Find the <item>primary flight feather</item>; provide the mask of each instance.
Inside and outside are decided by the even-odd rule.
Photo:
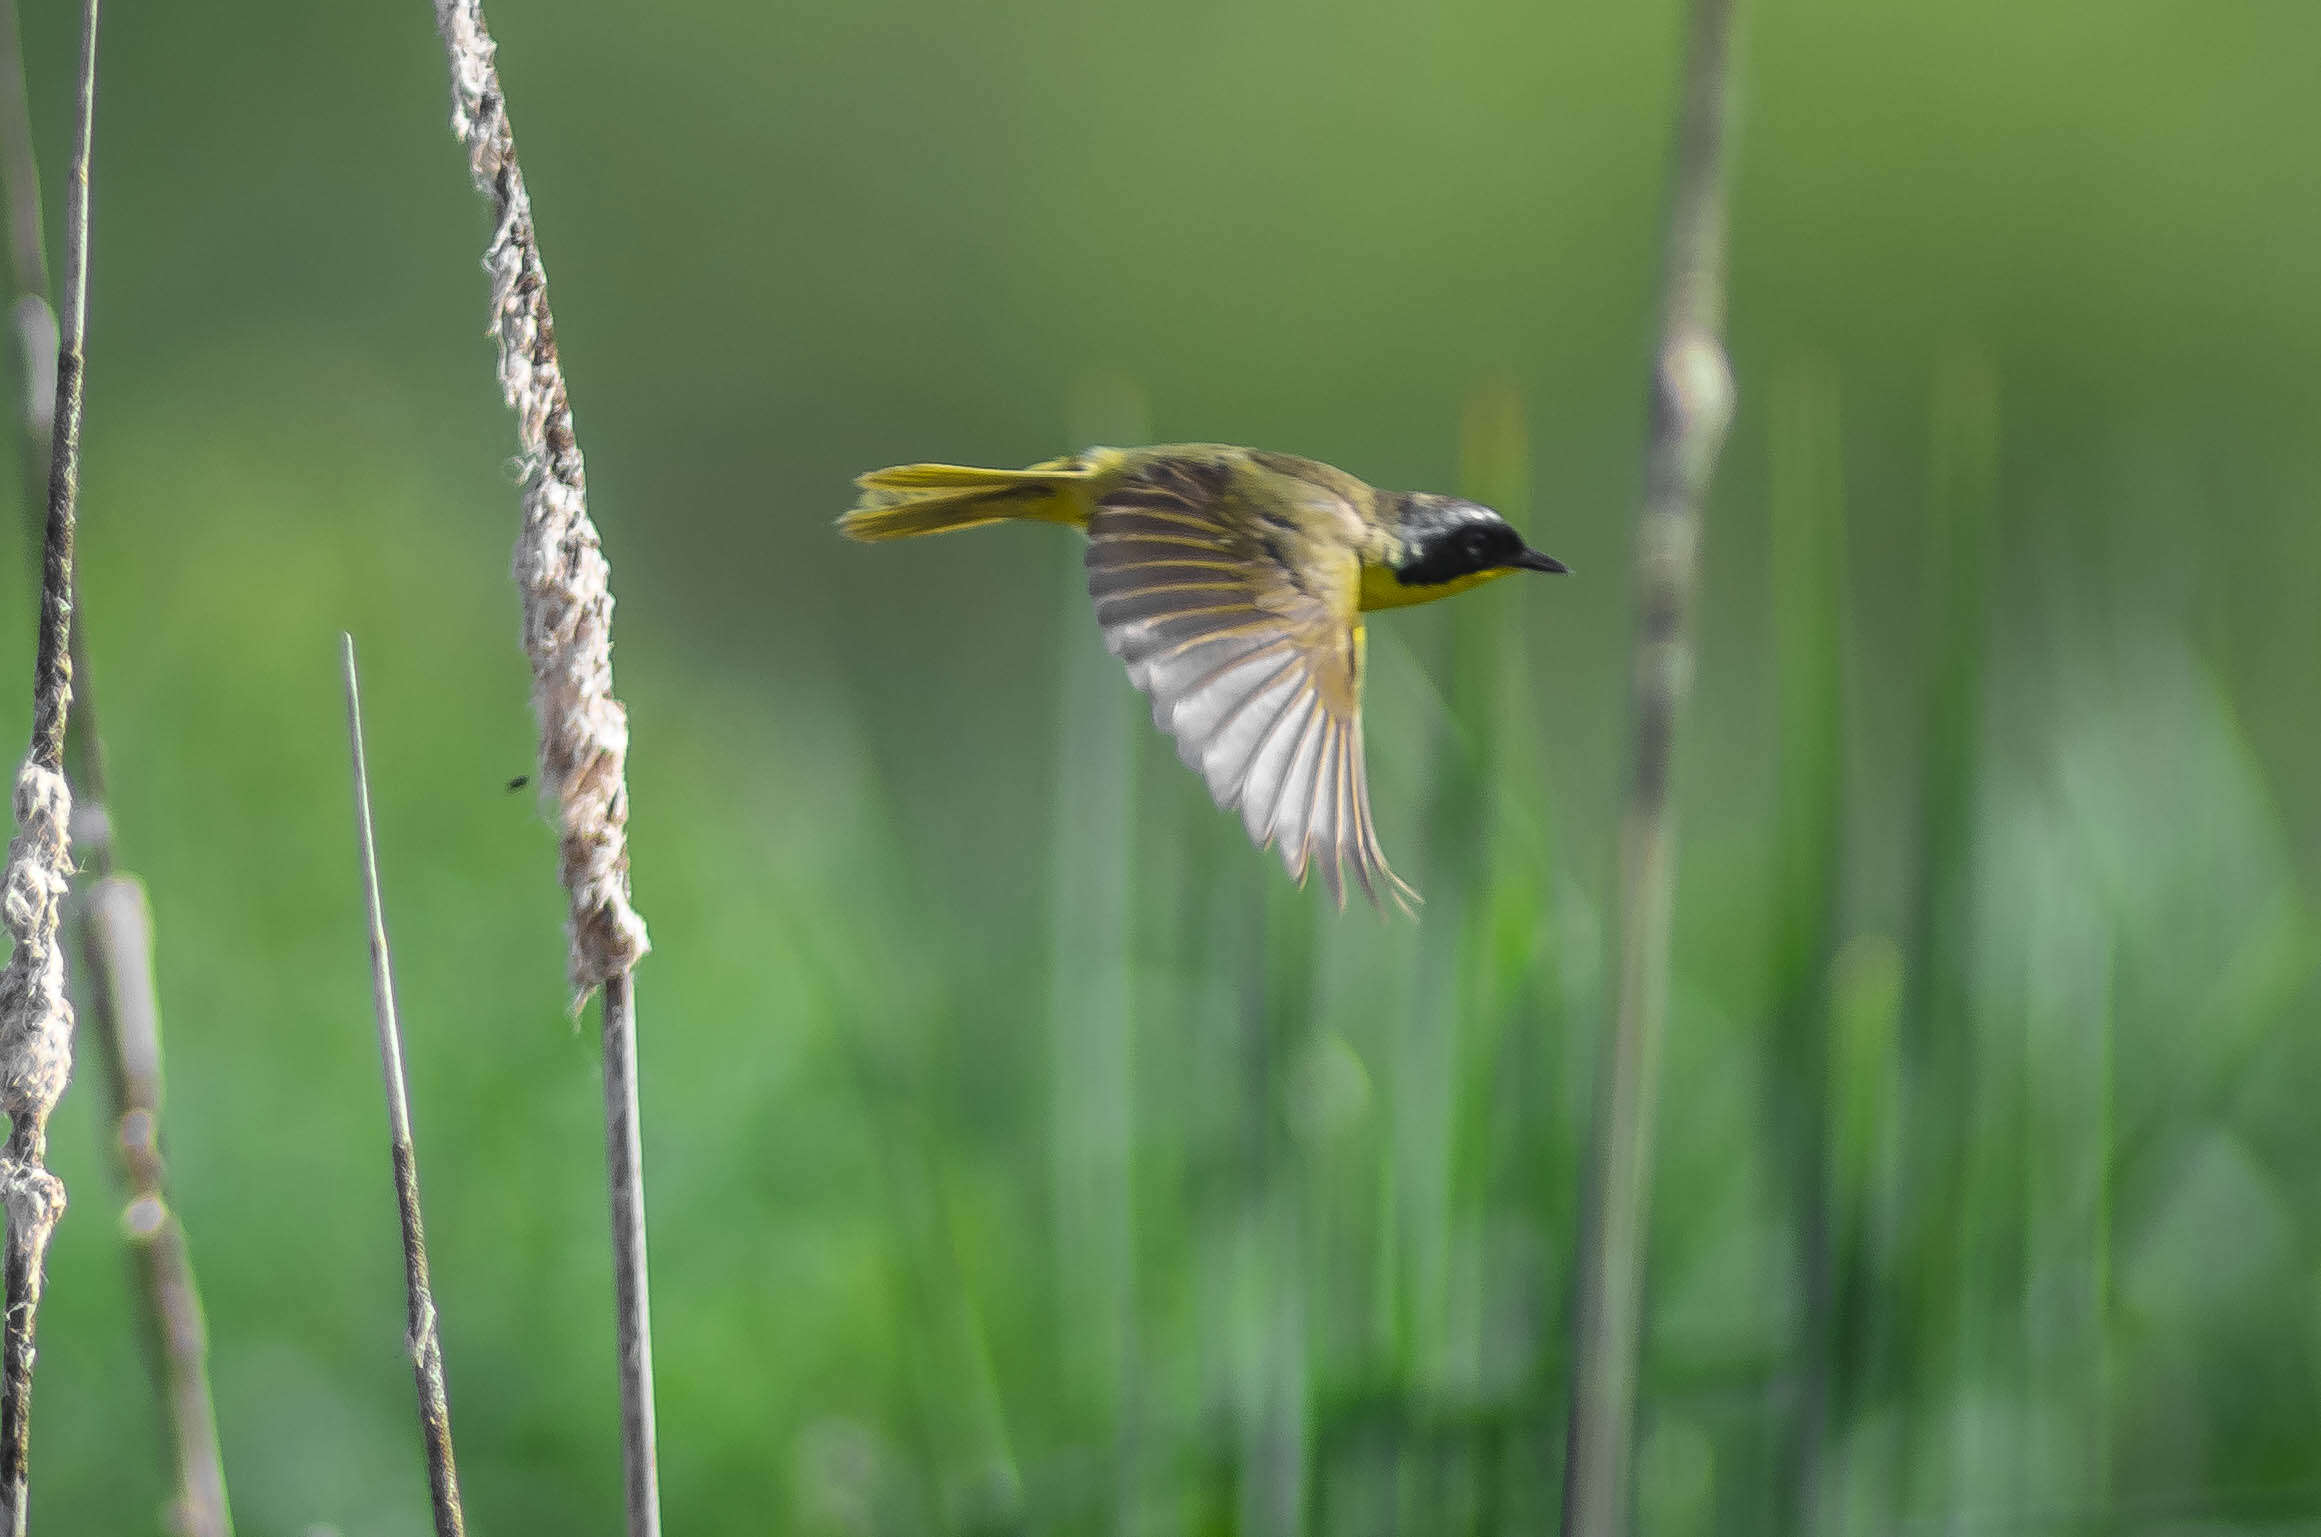
[[[1365,612],[1437,600],[1516,570],[1564,572],[1487,507],[1443,495],[1382,491],[1319,461],[1234,446],[1198,444],[1124,450],[1100,448],[1016,471],[915,463],[862,475],[859,504],[838,521],[856,540],[882,541],[1016,520],[1058,523],[1086,531],[1088,584],[1107,646],[1152,701],[1154,717],[1222,809],[1237,811],[1258,848],[1277,847],[1289,873],[1301,883],[1315,866],[1341,906],[1349,873],[1371,899],[1416,897],[1386,864],[1371,819],[1360,724]]]

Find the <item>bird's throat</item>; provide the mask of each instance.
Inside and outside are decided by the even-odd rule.
[[[1439,583],[1404,585],[1390,567],[1365,563],[1362,569],[1359,609],[1366,612],[1427,603],[1465,592],[1507,574],[1507,568],[1499,567],[1466,574]]]

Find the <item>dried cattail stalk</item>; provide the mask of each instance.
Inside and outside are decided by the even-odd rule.
[[[115,872],[101,737],[91,705],[85,649],[86,616],[75,593],[69,650],[74,696],[64,771],[73,796],[71,838],[82,891],[65,915],[84,971],[83,1006],[104,1063],[123,1198],[120,1227],[129,1256],[148,1365],[169,1448],[175,1486],[167,1523],[176,1537],[231,1537],[232,1526],[208,1377],[206,1323],[182,1228],[172,1208],[161,1146],[161,1047],[158,1001],[152,973],[152,925],[143,885],[132,875]],[[38,189],[15,0],[0,0],[0,179],[4,179],[9,266],[14,288],[13,331],[25,513],[35,547],[43,541],[54,417],[58,325],[49,301]]]
[[[60,331],[30,752],[15,781],[14,806],[18,827],[0,889],[0,917],[16,947],[0,979],[0,1110],[10,1118],[10,1133],[0,1153],[0,1201],[8,1221],[0,1277],[6,1316],[0,1324],[0,1506],[11,1532],[21,1537],[28,1520],[29,1414],[37,1311],[44,1279],[45,1248],[66,1203],[63,1185],[45,1166],[47,1120],[70,1077],[72,1013],[64,994],[64,961],[57,939],[60,910],[70,882],[69,827],[71,797],[61,768],[71,693],[70,638],[86,303],[88,213],[98,12],[98,0],[84,0],[74,151],[66,205],[66,304]]]
[[[612,693],[609,570],[586,508],[584,468],[557,354],[543,264],[479,0],[435,0],[453,86],[452,126],[467,148],[474,181],[492,203],[496,226],[485,256],[503,394],[517,416],[519,449],[524,463],[523,522],[513,569],[523,596],[525,645],[533,671],[542,792],[559,815],[562,876],[569,898],[570,978],[577,1004],[602,987],[606,1154],[615,1281],[627,1523],[630,1537],[658,1537],[659,1519],[632,968],[649,948],[644,925],[630,904],[624,767],[628,740],[625,711]]]
[[[649,948],[644,924],[629,902],[625,766],[628,737],[625,710],[612,693],[609,569],[587,510],[584,468],[556,350],[554,325],[529,202],[494,65],[495,48],[476,0],[436,0],[438,26],[447,48],[453,85],[452,127],[467,146],[475,184],[492,201],[497,225],[485,255],[502,390],[516,417],[524,472],[523,525],[513,571],[524,598],[524,642],[534,675],[533,707],[541,728],[540,786],[559,818],[563,883],[570,894],[570,979],[579,998],[633,967]]]

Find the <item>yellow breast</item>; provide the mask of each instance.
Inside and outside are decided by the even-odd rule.
[[[1366,563],[1362,566],[1359,608],[1364,612],[1427,603],[1464,592],[1507,574],[1507,567],[1495,568],[1465,575],[1440,583],[1420,585],[1403,585],[1390,567]]]

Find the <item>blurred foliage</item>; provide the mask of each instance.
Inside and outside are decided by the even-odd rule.
[[[658,949],[639,977],[666,1500],[672,1530],[703,1533],[1481,1533],[1545,1529],[1559,1484],[1567,1291],[1597,1031],[1627,677],[1625,572],[1678,8],[1200,0],[1150,7],[493,0],[616,590],[640,899]],[[1731,299],[1743,405],[1710,520],[1653,1242],[1638,1511],[1647,1532],[2302,1531],[2321,1521],[2321,1166],[2312,884],[2321,858],[2321,432],[2313,8],[1766,2],[1750,33]],[[507,558],[516,503],[482,329],[482,215],[459,164],[424,4],[124,10],[109,23],[98,144],[83,559],[123,859],[152,885],[169,1050],[171,1163],[207,1299],[233,1504],[247,1534],[411,1532],[424,1525],[333,661],[341,626],[362,644],[380,834],[462,1466],[478,1531],[611,1532],[619,1489],[592,1035],[566,1018],[550,833],[510,778],[532,755]],[[1431,900],[1418,925],[1334,913],[1241,845],[1100,652],[1069,541],[1035,528],[863,551],[829,533],[855,471],[922,456],[1018,464],[1110,434],[1245,441],[1333,460],[1376,482],[1492,495],[1575,570],[1375,626],[1369,730],[1381,836]],[[72,1196],[42,1323],[35,1499],[59,1531],[149,1531],[162,1491],[88,1072],[53,1138]],[[71,8],[26,16],[52,204],[63,147]],[[0,606],[0,663],[30,675],[23,583]]]

